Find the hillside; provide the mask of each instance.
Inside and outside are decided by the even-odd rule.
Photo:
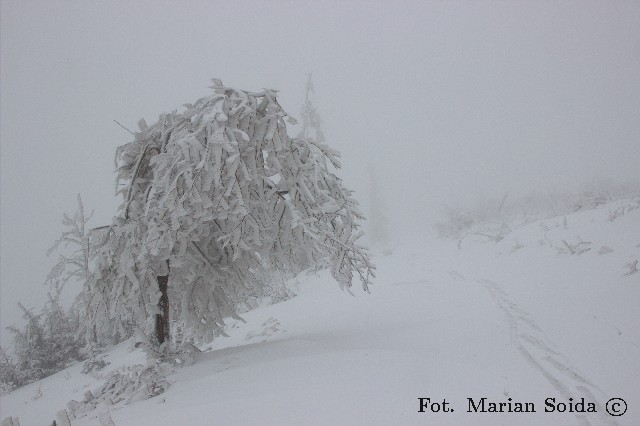
[[[96,426],[108,411],[115,425],[246,424],[442,424],[513,425],[636,424],[640,414],[640,324],[638,314],[640,299],[640,272],[633,272],[634,261],[640,260],[640,211],[635,200],[626,199],[563,216],[534,221],[514,229],[497,242],[478,233],[466,237],[459,246],[455,240],[426,239],[421,243],[401,243],[389,254],[374,257],[379,273],[369,295],[355,290],[355,298],[340,290],[328,274],[301,278],[297,286],[298,296],[282,303],[261,307],[243,315],[244,322],[230,321],[225,330],[229,337],[216,340],[191,366],[179,368],[169,378],[172,386],[160,396],[128,405],[102,406],[71,424]],[[21,426],[49,424],[70,399],[81,401],[85,392],[100,386],[100,378],[79,373],[83,365],[75,366],[1,397],[1,417],[18,416]],[[108,354],[109,365],[101,374],[120,366],[142,362],[145,356],[126,341]],[[535,413],[492,413],[468,412],[470,405],[479,406],[484,396],[487,409],[491,401],[516,410],[516,403],[533,403]],[[555,403],[593,403],[596,413],[545,413],[546,398],[555,398]],[[454,412],[419,412],[421,398],[431,398],[432,403],[446,400]],[[623,416],[611,417],[604,406],[612,398],[624,398],[629,409]]]

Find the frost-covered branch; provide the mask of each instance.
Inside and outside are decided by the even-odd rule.
[[[305,132],[295,139],[288,136],[286,122],[292,120],[278,102],[278,92],[271,89],[254,92],[235,90],[214,79],[213,94],[185,106],[184,112],[163,114],[155,124],[147,125],[142,119],[133,141],[119,148],[116,153],[118,192],[124,196],[119,212],[102,244],[95,250],[96,278],[90,301],[95,322],[102,317],[110,323],[132,322],[150,333],[152,317],[162,314],[157,305],[165,290],[158,288],[157,278],[165,275],[160,265],[170,264],[168,295],[171,301],[171,316],[183,339],[207,340],[219,333],[226,317],[236,315],[229,301],[249,289],[264,286],[266,269],[292,275],[310,268],[331,267],[334,278],[345,288],[350,287],[353,273],[358,273],[366,290],[374,274],[368,251],[355,243],[361,234],[359,221],[363,219],[356,200],[334,172],[340,168],[339,153],[328,147],[319,128],[321,121],[308,99],[303,115],[303,127],[316,132]]]

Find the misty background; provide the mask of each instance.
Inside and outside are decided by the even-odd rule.
[[[372,191],[385,208],[393,241],[428,237],[445,204],[470,204],[481,198],[574,188],[592,179],[640,180],[640,3],[633,1],[538,1],[324,2],[264,1],[248,2],[164,1],[106,2],[1,0],[0,98],[1,184],[0,345],[8,347],[11,337],[5,326],[22,323],[16,301],[37,308],[46,300],[45,278],[56,257],[46,258],[46,251],[62,231],[61,214],[76,211],[75,195],[81,193],[87,210],[95,209],[94,226],[109,224],[119,202],[114,196],[114,155],[116,147],[133,139],[114,119],[135,132],[140,117],[153,124],[161,114],[209,94],[210,78],[219,78],[227,85],[241,90],[280,89],[280,103],[293,117],[299,117],[307,74],[312,72],[316,93],[313,100],[323,120],[328,144],[343,153],[343,177],[368,215]]]

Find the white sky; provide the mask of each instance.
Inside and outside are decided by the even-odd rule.
[[[401,1],[366,2],[204,1],[35,1],[1,0],[0,98],[1,186],[0,343],[6,346],[10,338],[4,327],[18,319],[17,299],[32,307],[45,301],[44,278],[55,260],[45,257],[46,250],[61,232],[61,213],[75,211],[75,193],[82,193],[86,207],[96,209],[94,225],[107,224],[115,210],[113,156],[116,147],[129,141],[129,134],[113,123],[114,118],[133,130],[140,117],[154,123],[158,115],[208,94],[212,76],[239,89],[257,90],[263,87],[282,89],[281,104],[295,117],[299,113],[307,71],[314,73],[318,107],[329,143],[344,153],[344,178],[367,206],[369,163],[378,168],[381,195],[395,220],[393,230],[400,235],[413,226],[428,226],[444,203],[539,189],[573,186],[593,178],[640,179],[640,1]]]

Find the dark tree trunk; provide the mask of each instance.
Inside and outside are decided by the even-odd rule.
[[[169,340],[169,308],[168,285],[169,274],[164,276],[157,276],[157,280],[161,296],[158,303],[159,308],[161,313],[156,315],[155,328],[157,340],[160,345]]]

